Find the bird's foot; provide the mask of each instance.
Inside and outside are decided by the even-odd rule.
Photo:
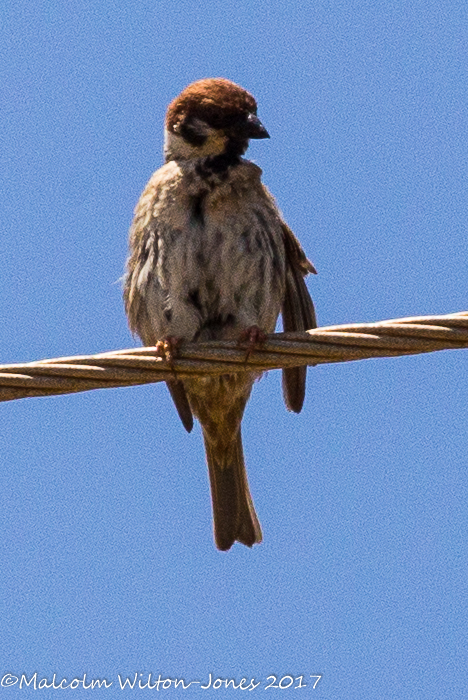
[[[266,342],[267,334],[257,326],[253,325],[242,331],[238,343],[243,346],[246,345],[247,347],[245,361],[247,361],[252,353]]]
[[[166,360],[168,363],[173,364],[173,360],[177,355],[178,346],[179,346],[181,342],[181,338],[173,337],[174,336],[170,336],[158,341],[156,344],[156,351],[158,356]]]

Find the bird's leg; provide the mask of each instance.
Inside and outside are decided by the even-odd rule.
[[[177,379],[177,377],[173,364],[174,359],[177,355],[178,348],[182,341],[182,339],[173,336],[169,336],[161,340],[157,341],[156,346],[156,352],[158,356],[162,358],[169,363],[173,372],[175,379]]]
[[[251,354],[265,343],[267,338],[267,334],[257,326],[253,325],[243,330],[238,341],[239,345],[245,345],[247,346],[245,362],[247,362]]]

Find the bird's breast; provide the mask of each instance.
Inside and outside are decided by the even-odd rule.
[[[174,301],[184,300],[194,308],[200,319],[200,328],[213,327],[212,337],[226,337],[226,332],[234,332],[249,325],[258,325],[270,333],[274,329],[284,295],[285,275],[285,258],[280,216],[271,200],[264,194],[264,190],[255,183],[249,188],[243,183],[224,181],[217,187],[199,183],[199,187],[182,186],[167,198],[158,215],[160,234],[159,266],[162,286],[166,288],[168,297]]]

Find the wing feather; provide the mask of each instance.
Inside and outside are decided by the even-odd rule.
[[[140,210],[142,199],[137,207],[129,236],[131,253],[127,263],[127,272],[124,279],[124,286],[123,297],[130,330],[134,333],[138,334],[145,345],[154,345],[160,338],[155,338],[148,315],[145,301],[148,297],[147,290],[155,273],[158,256],[158,236],[155,218],[150,218],[145,210]],[[167,385],[179,416],[186,430],[191,433],[193,426],[193,417],[183,383],[179,380],[169,380]]]
[[[298,240],[288,226],[283,222],[283,237],[286,255],[286,278],[285,295],[282,308],[283,326],[285,332],[291,332],[308,330],[317,327],[317,322],[314,305],[307,288],[304,278],[308,273],[316,274],[315,268],[307,258]],[[305,396],[307,366],[299,366],[282,370],[282,379],[283,395],[287,409],[297,413],[301,411]]]

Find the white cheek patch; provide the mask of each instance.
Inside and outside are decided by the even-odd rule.
[[[218,155],[224,152],[228,138],[222,131],[210,128],[205,122],[198,120],[198,124],[204,131],[199,133],[207,138],[202,146],[196,146],[185,141],[182,136],[165,129],[164,134],[164,153],[167,160],[178,159],[178,158],[187,160]]]

